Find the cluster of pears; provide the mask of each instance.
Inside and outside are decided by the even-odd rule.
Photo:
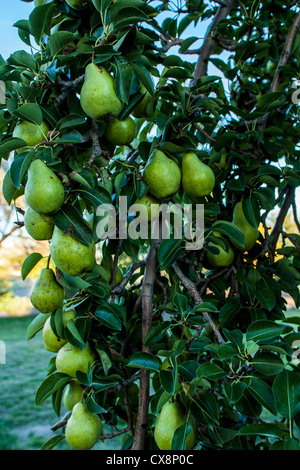
[[[182,170],[174,160],[168,157],[160,150],[155,150],[150,157],[144,169],[143,176],[143,180],[148,186],[150,194],[159,200],[165,199],[176,193],[179,189],[181,184],[186,193],[193,197],[198,198],[209,195],[213,190],[215,183],[215,177],[212,169],[201,161],[195,153],[191,152],[185,153],[182,160]]]
[[[187,416],[178,402],[170,400],[164,404],[157,419],[154,431],[154,438],[156,443],[160,450],[172,450],[172,442],[175,432],[179,427],[187,422]],[[189,433],[186,437],[185,450],[190,450],[195,445],[196,439],[196,428],[194,420],[191,417],[188,422],[191,426],[191,429]]]
[[[108,141],[115,145],[121,146],[128,145],[132,142],[135,137],[136,131],[136,122],[129,116],[122,120],[119,120],[118,117],[123,108],[123,104],[118,97],[116,92],[115,81],[109,72],[102,66],[93,62],[86,66],[84,81],[80,95],[80,100],[82,108],[87,115],[94,120],[101,122],[108,121],[105,134]],[[142,84],[141,91],[144,95],[143,99],[139,102],[133,112],[133,117],[148,117],[147,107],[152,100],[152,97]]]

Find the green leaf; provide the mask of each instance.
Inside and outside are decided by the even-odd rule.
[[[150,353],[144,352],[137,352],[132,355],[127,365],[129,367],[131,367],[145,369],[156,371],[160,369],[160,367],[161,361],[157,357]]]
[[[115,29],[118,30],[122,27],[131,24],[133,24],[144,21],[149,21],[149,19],[145,13],[139,9],[134,7],[130,7],[128,8],[124,8],[117,13],[113,20],[113,24]]]
[[[205,377],[208,379],[213,380],[217,380],[225,376],[226,372],[217,365],[213,363],[209,362],[201,364],[197,370],[197,377]]]
[[[27,145],[25,141],[21,139],[13,137],[14,138],[10,138],[6,139],[0,143],[0,156],[4,156],[9,153],[16,149],[24,147]]]
[[[273,92],[271,93],[267,93],[262,95],[259,99],[256,106],[256,111],[264,111],[264,112],[271,109],[270,106],[275,100],[279,102],[280,105],[281,103],[281,101],[276,100],[282,96],[282,92]]]
[[[27,52],[23,50],[21,50],[13,53],[7,60],[9,64],[21,67],[28,68],[35,72],[37,68],[36,62],[33,56]]]
[[[36,253],[31,253],[25,260],[22,265],[21,270],[21,274],[22,280],[25,280],[28,275],[31,271],[36,265],[43,257],[40,253],[38,253],[34,252]]]
[[[91,245],[92,241],[92,232],[90,227],[88,223],[84,220],[82,215],[73,205],[69,204],[64,204],[61,208],[57,213],[53,215],[53,220],[60,230],[64,231],[71,227],[74,234],[77,239],[87,246]]]
[[[247,388],[255,399],[263,406],[272,413],[276,416],[276,407],[271,387],[265,382],[257,378],[252,377],[250,382]]]
[[[42,329],[48,317],[49,316],[41,313],[37,314],[39,315],[36,315],[27,328],[27,334],[26,339],[29,340],[33,338],[36,334],[36,333]]]
[[[34,37],[38,45],[41,43],[42,38],[45,34],[49,36],[50,34],[52,24],[52,17],[56,6],[52,3],[50,4],[46,4],[38,6],[33,10],[29,16],[29,26],[30,32]]]
[[[162,270],[169,268],[181,255],[182,253],[182,240],[170,239],[167,239],[163,240],[158,250],[158,259]]]
[[[240,245],[244,246],[244,235],[242,231],[234,224],[232,222],[224,221],[218,221],[213,224],[212,225],[212,229],[221,233],[225,235],[230,239],[234,241]]]
[[[65,46],[69,44],[73,41],[75,36],[77,35],[73,33],[68,31],[58,31],[51,35],[49,40],[47,44],[47,49],[51,50],[50,51],[50,54],[54,56],[55,55],[65,48]]]
[[[271,340],[277,337],[284,332],[284,327],[270,320],[258,320],[250,324],[246,332],[246,337],[247,341],[253,340],[258,343]]]
[[[35,400],[35,404],[38,405],[42,403],[50,396],[54,393],[60,388],[64,386],[66,383],[70,381],[70,376],[60,372],[56,371],[48,376],[41,384],[38,388],[36,393]]]
[[[110,309],[104,306],[99,306],[96,310],[94,314],[97,319],[106,326],[111,329],[120,331],[122,328],[122,324],[120,319],[115,312],[114,312]]]
[[[43,118],[43,114],[41,109],[39,105],[35,103],[26,103],[18,108],[18,109],[14,111],[14,115],[20,118],[20,119],[28,121],[37,125],[40,126],[42,122]]]
[[[262,374],[268,376],[275,375],[279,373],[283,370],[284,366],[283,362],[279,356],[275,354],[267,352],[257,354],[252,360],[251,363],[256,370]]]
[[[193,429],[192,425],[188,422],[185,422],[176,429],[173,436],[172,441],[171,450],[177,450],[175,451],[182,450],[186,450],[186,440],[188,436],[192,431]]]
[[[296,414],[300,412],[300,376],[297,374],[288,370],[283,370],[275,379],[272,388],[278,412],[285,418],[290,420],[290,419],[294,418]]]
[[[67,324],[64,332],[66,340],[76,347],[80,349],[85,349],[86,345],[81,335],[76,326],[76,323],[71,319],[70,319]]]
[[[252,424],[244,426],[240,428],[237,434],[240,435],[244,436],[251,435],[256,435],[281,438],[285,435],[285,432],[277,426],[273,424],[265,423],[258,423],[256,424]]]
[[[51,450],[58,444],[63,440],[65,439],[65,436],[63,435],[56,435],[48,440],[42,445],[41,450]],[[71,415],[71,412],[70,413]]]
[[[131,64],[125,61],[121,61],[115,58],[115,61],[117,66],[115,80],[116,93],[118,97],[121,101],[127,105],[129,103],[130,93],[133,77],[133,70]]]

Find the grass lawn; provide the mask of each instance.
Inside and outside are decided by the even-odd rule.
[[[0,364],[0,382],[1,386],[0,403],[0,450],[38,450],[51,437],[55,435],[50,429],[59,419],[53,410],[50,398],[39,406],[35,406],[34,399],[37,388],[46,377],[48,363],[53,354],[44,349],[41,331],[30,341],[26,340],[26,329],[33,317],[0,318],[0,340],[5,341],[6,351],[6,364]],[[100,441],[93,449],[98,450],[111,450],[120,448],[120,439]],[[70,447],[64,439],[54,448],[58,450],[70,450]],[[105,429],[105,433],[111,432],[111,428]],[[67,411],[62,407],[62,416]]]

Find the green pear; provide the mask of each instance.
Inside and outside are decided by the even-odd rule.
[[[50,268],[43,268],[37,280],[34,285],[31,293],[30,298],[32,304],[39,312],[44,313],[51,313],[55,310],[61,306],[64,299],[64,289],[56,280],[54,271]]]
[[[179,167],[175,161],[169,158],[160,150],[156,150],[151,156],[144,169],[143,176],[143,180],[148,186],[151,194],[158,199],[164,199],[177,192],[180,187],[181,177],[181,172]]]
[[[66,409],[70,411],[72,411],[72,410],[77,403],[80,402],[83,394],[83,389],[81,385],[77,381],[73,380],[69,383],[68,383],[63,396],[63,403]]]
[[[27,232],[33,239],[38,240],[47,240],[51,239],[53,231],[54,225],[52,217],[45,214],[40,214],[32,209],[31,207],[28,207],[25,213],[24,218],[24,225]]]
[[[145,118],[149,116],[147,109],[148,106],[153,99],[153,98],[143,85],[141,85],[141,87],[140,92],[145,94],[144,98],[139,102],[132,113],[134,117],[139,118]]]
[[[46,321],[43,328],[43,336],[44,346],[47,351],[54,352],[58,352],[61,347],[67,342],[66,340],[59,337],[54,333],[51,327],[51,319],[49,316]]]
[[[223,247],[223,246],[217,244],[213,242],[209,242],[207,247],[214,247],[218,249],[219,253],[218,254],[214,254],[210,252],[207,252],[207,259],[210,264],[215,267],[228,267],[233,261],[235,255],[234,251],[230,245],[227,252]],[[221,239],[225,239],[224,238],[219,232],[213,232],[213,235]]]
[[[233,217],[232,222],[243,232],[244,236],[244,246],[240,245],[236,241],[232,241],[233,245],[241,251],[247,251],[251,249],[255,244],[259,236],[259,231],[248,222],[245,216],[243,211],[242,202],[240,201],[235,205],[233,213]]]
[[[29,166],[27,182],[25,186],[25,200],[32,209],[41,214],[51,214],[59,210],[64,201],[64,188],[61,182],[54,172],[43,162],[40,160],[34,160]]]
[[[114,78],[109,74],[107,70],[100,65],[91,63],[86,67],[85,74],[85,79],[81,90],[80,99],[81,105],[85,113],[94,120],[111,120],[118,116],[123,107],[122,103],[116,95]]]
[[[65,436],[68,443],[74,450],[90,450],[96,443],[102,434],[103,430],[102,422],[98,416],[89,412],[85,404],[80,402],[75,405],[69,418],[65,430]]]
[[[159,201],[155,198],[149,194],[147,194],[141,198],[136,200],[133,204],[139,204],[146,208],[147,210],[147,215],[146,217],[146,212],[142,212],[138,215],[141,221],[149,222],[153,219],[159,217],[159,215],[160,201]],[[130,216],[130,211],[129,214]]]
[[[109,141],[113,144],[118,146],[129,145],[133,140],[135,136],[136,129],[136,125],[133,119],[129,115],[127,118],[121,121],[116,118],[108,123],[106,130],[106,136]]]
[[[25,121],[23,121],[16,125],[14,130],[12,136],[24,140],[29,147],[33,147],[39,143],[45,140],[50,129],[46,122],[43,120],[40,126],[36,124]]]
[[[63,325],[65,328],[67,324],[70,319],[74,320],[76,318],[76,314],[75,310],[71,308],[67,308],[65,304],[62,308],[62,319]]]
[[[208,195],[212,192],[215,184],[215,178],[213,170],[208,166],[199,160],[198,156],[194,153],[191,152],[184,154],[182,162],[182,184],[183,188],[190,196],[195,197],[200,197]]]
[[[94,242],[88,246],[79,241],[72,233],[66,234],[56,226],[55,226],[50,246],[50,253],[53,261],[57,268],[63,272],[71,276],[77,276],[91,268],[95,261],[95,246]]]
[[[173,402],[168,401],[162,408],[157,420],[155,427],[154,436],[156,443],[160,450],[172,450],[172,440],[176,429],[186,422],[187,418],[180,406],[177,402],[171,403]],[[190,421],[192,428],[186,439],[185,450],[191,449],[194,445],[196,441],[196,432],[194,423]]]
[[[87,374],[88,368],[88,364],[93,363],[95,359],[95,356],[87,343],[86,348],[80,349],[68,342],[58,351],[56,358],[56,365],[57,371],[64,373],[76,379],[76,372],[80,371]]]

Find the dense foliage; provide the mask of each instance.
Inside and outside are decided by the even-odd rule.
[[[81,350],[88,344],[97,356],[86,372],[77,372],[76,378],[84,388],[83,399],[90,412],[98,414],[102,421],[112,426],[112,436],[123,433],[123,449],[155,449],[154,430],[161,409],[169,400],[177,402],[187,419],[174,433],[172,449],[183,450],[192,427],[190,417],[195,420],[197,431],[193,449],[299,449],[300,399],[299,362],[294,352],[300,338],[299,317],[288,317],[285,294],[290,294],[297,309],[300,304],[299,290],[300,238],[298,233],[286,233],[283,224],[288,211],[292,211],[299,230],[294,193],[300,182],[298,104],[295,100],[295,81],[299,78],[300,18],[298,2],[270,1],[192,1],[92,0],[81,10],[73,9],[65,0],[37,1],[28,19],[22,19],[15,24],[21,39],[33,52],[17,51],[0,63],[0,78],[5,82],[7,99],[0,116],[0,155],[6,160],[13,151],[10,169],[4,179],[3,192],[7,202],[16,205],[26,186],[30,163],[40,159],[58,176],[64,187],[64,203],[53,216],[54,225],[65,233],[71,233],[86,246],[96,245],[98,263],[76,277],[56,269],[56,279],[66,291],[65,306],[75,310],[76,317],[63,324],[61,306],[50,314],[40,313],[28,328],[28,340],[39,332],[49,316],[55,334]],[[154,150],[159,150],[182,167],[183,155],[191,151],[215,173],[214,190],[207,196],[193,197],[182,187],[166,201],[180,204],[204,204],[205,242],[201,250],[185,250],[185,240],[171,235],[170,239],[100,239],[96,229],[102,218],[95,211],[100,204],[112,204],[119,211],[119,196],[128,196],[128,206],[147,195],[148,185],[143,179],[143,170]],[[135,139],[128,145],[114,145],[107,137],[108,120],[94,120],[82,110],[80,96],[85,69],[91,62],[104,68],[114,77],[116,95],[123,105],[118,120],[133,117],[136,125]],[[36,395],[37,405],[50,398],[58,416],[62,416],[62,396],[71,376],[56,370],[55,353]],[[13,132],[20,120],[38,125],[46,121],[49,131],[38,144],[28,145]],[[253,246],[246,252],[243,233],[233,221],[233,211],[239,201],[242,205],[248,228],[259,229],[259,236]],[[214,255],[233,246],[234,260],[227,266],[213,266],[208,260],[208,253]],[[22,265],[22,277],[26,277],[38,262],[43,269],[47,262],[37,253],[32,253]],[[56,436],[44,446],[49,449],[63,438],[67,415],[55,426]],[[149,103],[142,113],[134,113],[145,95]],[[268,216],[278,207],[272,228]]]

